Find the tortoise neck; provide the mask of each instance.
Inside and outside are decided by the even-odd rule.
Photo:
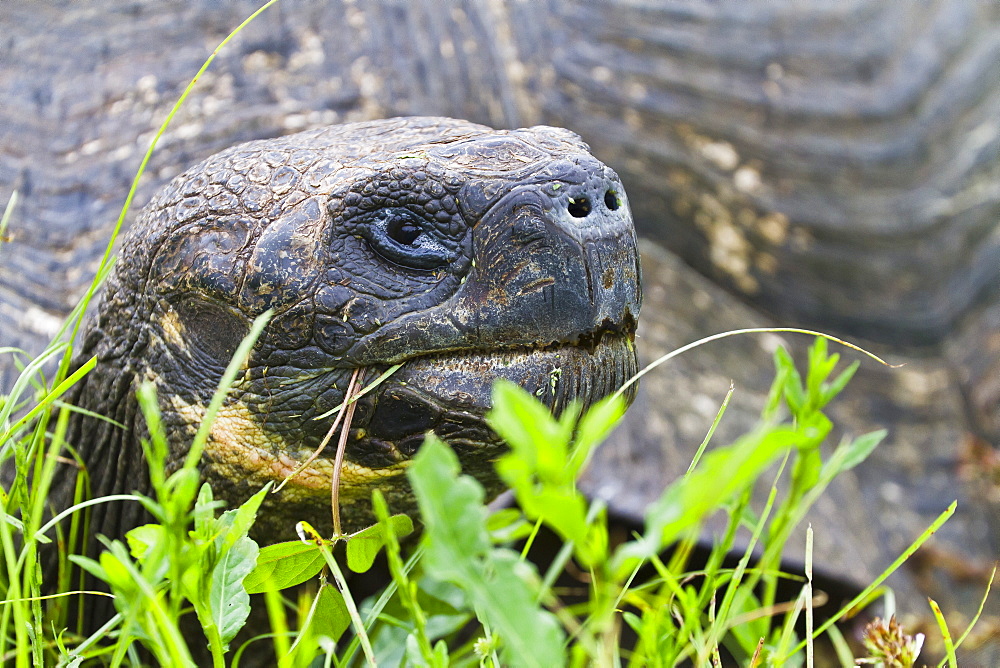
[[[77,385],[73,399],[74,405],[87,411],[73,413],[67,431],[66,442],[75,451],[77,462],[63,464],[58,470],[52,497],[58,511],[73,504],[80,482],[84,483],[84,498],[97,498],[116,494],[147,493],[150,488],[148,471],[140,441],[145,430],[135,395],[136,380],[134,373],[113,363],[98,362],[98,366]],[[101,503],[92,508],[90,535],[102,534],[110,538],[122,538],[127,530],[145,521],[146,513],[138,502]]]

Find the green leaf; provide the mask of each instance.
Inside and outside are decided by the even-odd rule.
[[[573,448],[567,468],[567,473],[575,479],[588,460],[596,445],[602,442],[618,423],[624,414],[627,406],[623,397],[612,395],[595,404],[581,416],[576,431]]]
[[[199,491],[194,509],[194,530],[197,535],[207,540],[211,538],[212,530],[215,525],[215,509],[220,505],[214,501],[212,490],[207,482],[202,484]]]
[[[165,537],[165,528],[159,524],[146,524],[134,528],[126,533],[126,539],[132,556],[141,562],[149,549],[150,548],[162,543]]]
[[[572,404],[565,409],[560,420],[555,419],[548,408],[522,388],[508,381],[501,380],[493,384],[493,407],[487,416],[490,425],[511,447],[514,452],[526,460],[532,470],[537,471],[540,477],[545,480],[562,481],[573,478],[567,475],[566,464],[569,454],[568,448],[579,411],[579,404]]]
[[[307,544],[297,540],[267,546],[259,550],[256,565],[244,580],[244,587],[249,594],[280,590],[300,584],[317,575],[322,569],[325,563],[323,555],[315,544]]]
[[[612,561],[614,572],[622,575],[635,567],[636,559],[647,559],[655,555],[666,545],[676,540],[686,531],[698,525],[722,503],[751,484],[783,451],[794,445],[799,437],[799,431],[785,426],[763,426],[739,439],[731,446],[719,448],[705,455],[698,466],[687,476],[670,485],[661,496],[647,511],[645,532],[641,539],[624,544],[616,552]]]
[[[324,584],[317,594],[318,599],[312,621],[312,632],[318,636],[327,636],[336,642],[350,625],[351,621],[347,606],[341,593],[333,584]]]
[[[177,512],[187,512],[190,508],[198,493],[201,480],[201,472],[196,468],[183,468],[174,472],[167,480],[164,487],[167,492],[159,498],[165,498],[176,508]]]
[[[483,503],[485,496],[484,488],[470,476],[459,476],[461,468],[457,457],[452,450],[433,434],[429,434],[407,472],[420,506],[421,515],[427,526],[427,535],[434,535],[443,549],[435,552],[447,561],[454,555],[447,555],[448,551],[469,555],[484,555],[490,549],[490,541],[484,525],[488,513]]]
[[[411,634],[406,637],[404,644],[405,646],[404,661],[405,665],[417,668],[429,668],[430,664],[425,660],[419,646],[419,641],[415,635]]]
[[[253,570],[258,553],[258,545],[251,539],[245,536],[238,539],[219,559],[212,573],[209,601],[212,621],[217,627],[223,643],[227,645],[245,623],[250,611],[250,602],[249,595],[243,585],[244,578]]]
[[[541,518],[565,540],[581,544],[586,541],[588,530],[587,514],[588,510],[588,502],[577,489],[564,490],[549,486],[544,486],[539,489],[531,490],[517,490],[522,492],[517,497],[526,515],[533,519]]]
[[[107,573],[98,561],[81,555],[72,554],[68,556],[69,561],[76,565],[92,576],[102,581],[111,583]]]
[[[800,414],[804,409],[806,398],[803,388],[802,379],[788,351],[782,347],[778,347],[774,354],[774,360],[777,372],[777,377],[783,381],[782,392],[787,404],[794,415]]]
[[[156,395],[156,386],[152,381],[147,379],[141,383],[136,396],[141,410],[145,419],[150,439],[141,439],[140,442],[147,460],[151,485],[158,497],[162,491],[165,478],[166,462],[169,450]]]
[[[119,556],[109,551],[104,551],[99,556],[99,560],[100,568],[103,573],[103,577],[116,593],[131,593],[136,591],[136,584],[132,579],[128,567]]]
[[[215,539],[220,550],[226,550],[239,539],[246,536],[256,517],[257,512],[264,499],[270,490],[272,483],[268,482],[265,486],[236,509],[227,511],[217,520],[216,526],[220,530]]]
[[[777,421],[779,418],[778,412],[782,405],[784,394],[784,387],[787,381],[788,373],[788,369],[779,364],[777,355],[775,355],[776,374],[769,391],[768,398],[764,408],[761,414],[761,421]]]
[[[515,508],[502,508],[492,513],[487,519],[487,528],[494,543],[511,543],[529,536],[533,530],[533,523],[528,522],[521,511]]]
[[[824,473],[831,478],[853,468],[865,460],[885,437],[887,434],[887,430],[878,430],[859,437],[840,446],[826,465]]]
[[[481,616],[502,640],[501,651],[505,664],[523,666],[544,666],[565,665],[563,633],[555,617],[536,603],[535,593],[528,582],[538,575],[511,550],[491,547],[486,529],[486,509],[483,504],[484,492],[482,486],[469,476],[461,475],[457,457],[444,443],[430,434],[407,472],[427,527],[424,535],[425,555],[424,566],[430,576],[448,581],[467,591]]]
[[[841,392],[854,375],[861,363],[856,360],[846,369],[831,383],[824,389],[824,404],[828,402]]]
[[[446,666],[450,665],[447,643],[442,639],[435,644],[434,649],[435,664],[439,666]]]
[[[386,538],[381,524],[376,524],[351,535],[347,539],[346,552],[348,567],[356,573],[363,573],[370,569],[376,556],[386,543]],[[413,523],[410,517],[401,514],[388,517],[392,532],[399,538],[409,535],[413,530]]]
[[[835,354],[831,356],[828,355],[828,345],[826,339],[822,337],[816,337],[808,353],[808,358],[806,390],[811,400],[816,401],[822,397],[822,387],[839,360],[839,355]],[[823,406],[817,403],[813,403],[810,408],[817,410]]]
[[[817,450],[832,430],[833,424],[822,412],[816,411],[802,416],[797,426],[803,439],[798,444],[799,450]]]

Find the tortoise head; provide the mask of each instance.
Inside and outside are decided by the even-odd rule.
[[[137,382],[149,378],[156,386],[175,467],[183,458],[228,362],[256,316],[270,309],[273,314],[215,420],[200,469],[218,495],[236,504],[268,481],[281,481],[316,450],[334,418],[315,419],[342,403],[353,371],[361,368],[369,381],[396,363],[403,367],[359,401],[351,424],[340,485],[345,526],[355,527],[368,518],[371,488],[381,487],[395,512],[413,506],[403,472],[430,429],[452,445],[466,470],[497,492],[492,463],[503,447],[484,422],[493,381],[504,377],[530,390],[557,411],[573,398],[589,404],[614,391],[637,369],[633,338],[641,298],[635,232],[620,179],[567,130],[545,127],[500,132],[462,121],[409,118],[339,126],[234,147],[181,174],[145,208],[126,241],[84,355],[97,354],[100,362],[78,401],[125,423],[130,430],[116,435],[112,426],[76,432],[94,479],[106,481],[101,493],[139,483],[138,436],[144,432],[132,398]],[[335,447],[330,447],[268,502],[256,534],[268,541],[289,536],[299,518],[327,528]]]

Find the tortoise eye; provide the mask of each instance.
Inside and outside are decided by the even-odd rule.
[[[423,232],[420,227],[406,217],[398,216],[390,219],[386,226],[386,233],[390,239],[404,245],[413,245]]]
[[[190,346],[189,355],[196,351],[204,355],[206,359],[224,369],[232,357],[242,339],[249,330],[247,322],[230,309],[202,298],[192,296],[170,306],[183,326],[183,334]]]
[[[374,251],[379,255],[392,263],[415,269],[431,270],[449,263],[455,257],[455,251],[444,243],[436,229],[428,222],[407,209],[395,207],[381,210],[371,215],[362,227],[363,234]]]

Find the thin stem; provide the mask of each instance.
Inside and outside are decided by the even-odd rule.
[[[814,668],[814,647],[812,635],[814,629],[813,606],[813,530],[810,522],[807,527],[806,542],[806,553],[805,574],[807,579],[806,588],[806,608],[805,612],[806,616],[806,637],[808,641],[806,647],[807,656],[806,661],[807,668]]]
[[[299,474],[321,455],[332,438],[345,415],[346,411],[339,410],[334,421],[316,450],[301,464],[287,476],[283,479],[281,483],[272,490],[272,493],[277,493],[284,487],[287,482]],[[355,369],[348,387],[347,396],[350,397],[350,393],[358,373],[358,369]]]
[[[357,404],[353,401],[348,404],[345,417],[338,444],[333,473],[331,477],[331,502],[333,517],[334,538],[341,536],[341,522],[339,502],[339,494],[341,471],[347,440],[355,409]],[[363,381],[364,368],[359,367],[354,370],[347,389],[346,397],[350,399],[353,395],[358,384]]]
[[[317,421],[322,420],[344,409],[348,403],[356,401],[376,388],[403,366],[401,363],[390,367],[377,378],[361,390],[350,397],[345,399],[335,407],[320,415],[312,419]]]
[[[84,508],[105,503],[117,501],[140,501],[140,497],[130,494],[117,494],[91,499],[74,505],[66,509],[59,513],[37,531],[34,535],[34,540],[41,542],[50,542],[50,539],[44,536],[46,532],[66,517]]]
[[[936,532],[954,513],[957,507],[957,501],[953,501],[935,520],[899,557],[860,593],[816,629],[812,633],[812,638],[817,638],[856,606],[860,602],[866,600],[874,590],[876,590],[889,575],[894,572]],[[780,661],[784,661],[804,648],[807,640],[803,640],[784,656],[780,657]]]
[[[799,333],[822,337],[829,340],[862,353],[888,367],[895,368],[902,366],[890,364],[872,353],[856,345],[822,332],[805,329],[785,327],[778,327],[774,328],[751,328],[727,331],[703,338],[674,350],[664,355],[650,363],[626,382],[615,392],[615,396],[621,396],[628,387],[637,382],[641,377],[667,361],[691,349],[710,342],[735,335],[765,333]]]
[[[134,178],[101,260],[97,273],[102,279],[93,281],[81,302],[82,306],[74,322],[70,341],[76,341],[87,306],[93,298],[113,262],[112,251],[137,190],[139,181],[144,172],[161,137],[188,96],[214,59],[227,43],[231,40],[259,15],[278,0],[270,0],[253,13],[225,38],[213,51],[187,86],[170,111],[152,140],[142,160]],[[65,351],[56,376],[57,381],[66,377],[72,358],[72,346]]]
[[[367,662],[370,666],[377,666],[369,637],[352,596],[342,570],[330,551],[325,545],[320,543],[319,547],[343,596],[344,601],[365,655]]]

